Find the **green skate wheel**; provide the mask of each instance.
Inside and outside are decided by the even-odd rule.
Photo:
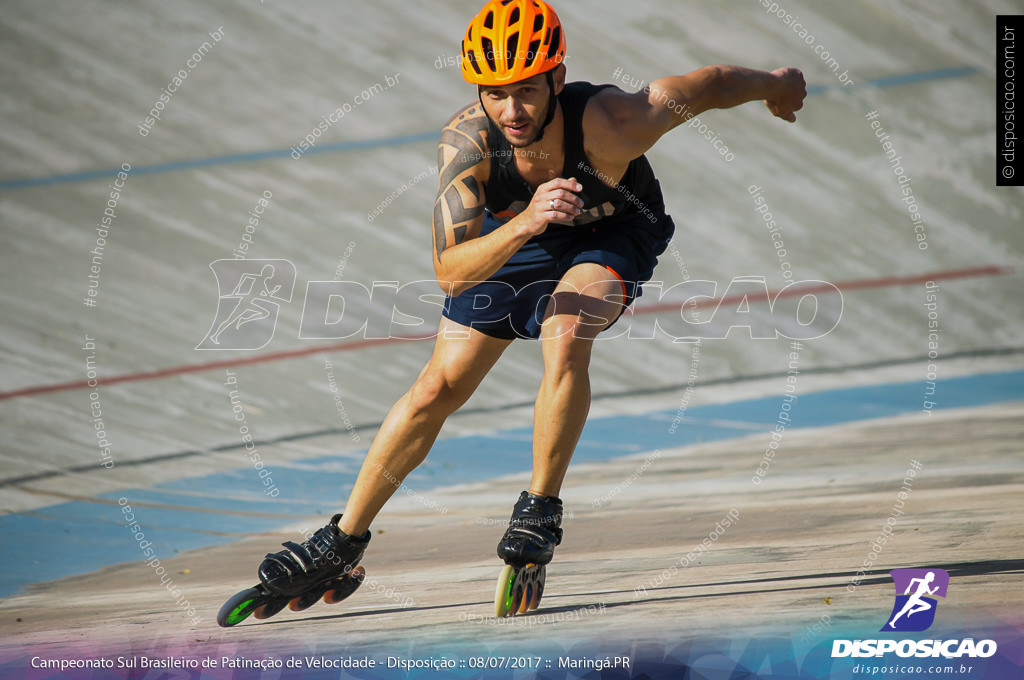
[[[501,618],[507,616],[512,609],[514,588],[515,584],[516,570],[510,565],[506,565],[499,575],[496,587],[495,596],[495,613],[496,617]]]
[[[283,608],[285,601],[270,596],[263,588],[257,586],[240,592],[235,595],[224,604],[217,614],[217,623],[223,627],[231,627],[240,623],[251,615],[257,618],[267,618],[278,612]]]

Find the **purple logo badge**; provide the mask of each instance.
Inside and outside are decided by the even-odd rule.
[[[931,569],[896,569],[891,571],[896,591],[895,604],[887,622],[880,631],[920,632],[928,629],[934,621],[938,601],[931,596],[945,597],[949,582],[949,575],[945,570],[933,568]]]

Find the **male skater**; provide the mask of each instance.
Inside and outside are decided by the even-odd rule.
[[[542,0],[490,0],[469,25],[462,44],[462,73],[477,89],[478,99],[455,114],[442,130],[438,149],[439,189],[433,212],[433,263],[438,283],[448,296],[432,356],[409,390],[393,405],[370,448],[344,511],[304,543],[267,557],[260,568],[260,578],[271,592],[294,597],[357,566],[369,539],[369,525],[408,474],[424,460],[447,417],[463,405],[508,346],[517,338],[540,339],[544,371],[535,404],[532,481],[517,501],[497,553],[514,569],[549,563],[561,538],[562,502],[557,498],[590,407],[589,365],[593,341],[636,299],[675,230],[645,152],[669,131],[704,111],[762,100],[773,115],[793,123],[806,95],[803,73],[790,67],[767,73],[734,66],[708,66],[684,75],[661,78],[632,95],[612,86],[566,81],[566,38],[556,13]]]

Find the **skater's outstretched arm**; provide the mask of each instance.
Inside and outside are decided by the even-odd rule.
[[[588,148],[602,149],[601,154],[610,160],[630,160],[646,152],[665,134],[676,127],[711,109],[726,109],[748,102],[762,100],[773,115],[789,122],[796,122],[795,112],[801,109],[806,95],[806,85],[802,72],[795,68],[781,68],[770,72],[729,65],[717,65],[701,68],[684,75],[657,79],[636,93],[628,94],[616,88],[603,89],[595,98],[601,104],[596,114],[605,118],[604,124],[593,126],[602,136],[588,142]]]

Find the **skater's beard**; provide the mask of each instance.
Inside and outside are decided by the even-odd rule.
[[[537,117],[521,116],[515,119],[503,120],[496,120],[487,114],[493,125],[499,129],[506,140],[513,148],[519,149],[526,148],[540,141],[543,137],[544,128],[540,121],[546,120],[549,102]]]

